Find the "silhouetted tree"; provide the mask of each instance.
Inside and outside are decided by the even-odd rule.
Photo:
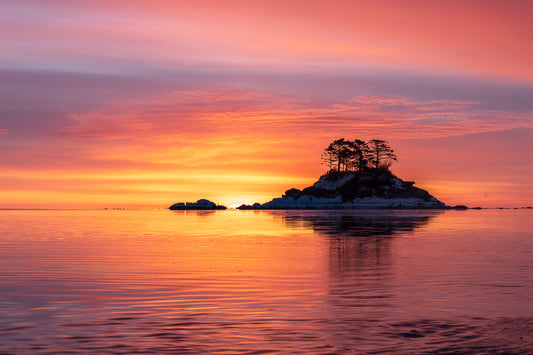
[[[359,139],[355,139],[352,143],[353,152],[352,159],[353,163],[352,164],[353,170],[356,170],[360,172],[364,171],[367,168],[369,148],[367,143]]]
[[[336,160],[334,154],[331,154],[326,148],[323,153],[321,157],[323,164],[324,164],[328,167],[329,171],[335,170],[334,168],[336,165]]]
[[[350,164],[350,160],[352,156],[352,142],[347,141],[343,138],[334,141],[325,149],[322,157],[323,161],[327,164],[330,170],[343,171],[348,171]]]
[[[368,153],[369,161],[372,167],[376,169],[383,166],[389,167],[391,160],[397,161],[397,157],[387,141],[375,139],[373,139],[368,142]]]
[[[324,164],[328,166],[329,170],[341,172],[354,171],[362,172],[367,169],[371,168],[388,167],[391,160],[397,160],[397,158],[387,141],[374,139],[368,142],[358,139],[351,141],[342,138],[334,141],[325,148],[322,157]]]

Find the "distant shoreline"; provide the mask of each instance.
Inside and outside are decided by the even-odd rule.
[[[137,208],[134,207],[130,208],[126,207],[116,208],[0,208],[0,211],[137,211],[164,210],[168,210],[168,207],[156,206],[151,207]],[[353,211],[376,210],[376,211],[383,210],[388,210],[392,211],[397,210],[430,210],[428,209],[413,208],[387,209],[383,208],[379,209],[339,209],[335,210],[331,209],[298,209],[292,211]],[[468,207],[467,210],[533,210],[533,206],[521,206],[519,207]],[[448,206],[447,208],[435,209],[433,210],[460,210],[452,206]],[[227,207],[226,210],[231,211],[243,210],[244,211],[248,211],[250,210]],[[263,211],[280,211],[281,209],[263,209]],[[199,209],[197,210],[191,209],[188,211],[203,211]],[[206,212],[211,210],[202,210]],[[290,209],[283,209],[285,210],[290,211]],[[216,211],[215,209],[210,211]]]

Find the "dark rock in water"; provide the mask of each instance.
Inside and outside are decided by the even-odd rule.
[[[380,168],[361,172],[331,172],[320,177],[318,181],[312,185],[301,190],[293,188],[286,191],[283,196],[263,204],[243,205],[237,209],[366,209],[439,209],[450,208],[423,189],[415,187],[413,181],[404,181],[395,176],[387,169]]]
[[[221,205],[217,205],[213,202],[206,199],[201,199],[196,202],[182,202],[176,203],[169,207],[170,210],[224,210],[228,208]]]
[[[470,208],[464,205],[457,205],[453,207],[453,209],[458,210],[466,210]]]
[[[238,207],[237,208],[237,209],[242,210],[256,210],[261,209],[261,204],[257,203],[252,204],[254,205],[248,205],[244,204]]]

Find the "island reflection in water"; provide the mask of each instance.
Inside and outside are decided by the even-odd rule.
[[[375,210],[353,211],[339,210],[337,211],[320,211],[315,213],[310,211],[300,214],[296,211],[288,211],[282,216],[285,224],[288,228],[295,227],[307,227],[318,233],[328,236],[335,237],[380,237],[391,236],[404,233],[409,232],[428,224],[430,219],[445,212],[440,210]]]
[[[15,353],[65,352],[108,353],[253,353],[261,352],[330,353],[493,352],[500,351],[527,353],[532,351],[533,241],[528,237],[533,215],[529,210],[510,213],[499,211],[157,211],[0,211],[0,352]]]
[[[428,224],[430,220],[445,211],[429,210],[404,211],[376,210],[374,211],[321,211],[315,214],[311,212],[304,214],[287,214],[283,216],[284,222],[287,227],[308,228],[321,235],[328,237],[330,257],[330,271],[334,277],[343,277],[348,276],[357,279],[357,271],[364,272],[363,278],[368,277],[368,270],[374,270],[377,276],[388,275],[387,267],[391,265],[390,259],[391,249],[391,238],[397,235],[405,235]]]
[[[315,214],[311,212],[304,214],[287,214],[283,216],[285,225],[290,228],[308,228],[321,235],[328,237],[329,243],[330,270],[333,282],[339,278],[352,280],[359,284],[364,280],[369,280],[369,273],[373,273],[372,282],[391,276],[390,268],[392,264],[391,259],[391,244],[393,236],[402,235],[407,235],[417,229],[427,225],[431,219],[445,212],[436,210],[398,211],[382,210],[384,211],[321,211]]]
[[[432,210],[423,211],[321,211],[316,213],[290,214],[282,216],[286,226],[290,228],[307,228],[327,238],[329,249],[329,275],[328,279],[331,309],[339,323],[339,330],[342,334],[343,323],[357,325],[357,331],[360,337],[372,338],[377,335],[365,331],[379,319],[388,318],[387,314],[394,305],[393,281],[395,272],[394,268],[393,243],[396,236],[412,235],[415,230],[428,225],[429,220],[445,212]],[[365,312],[346,313],[345,309],[359,309]]]

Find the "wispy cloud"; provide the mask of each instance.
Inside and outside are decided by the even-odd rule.
[[[308,100],[295,98],[283,93],[272,93],[260,91],[232,90],[217,90],[213,91],[182,91],[154,98],[118,103],[97,111],[72,115],[73,125],[57,133],[62,136],[108,141],[115,140],[126,140],[147,141],[152,143],[184,140],[191,141],[209,138],[211,142],[228,140],[261,141],[281,139],[300,140],[304,137],[328,137],[338,134],[367,137],[377,135],[397,138],[422,137],[430,138],[493,131],[533,125],[533,113],[528,110],[491,110],[483,108],[478,102],[450,100],[419,100],[403,97],[369,96],[358,97],[334,104],[320,105]]]
[[[401,148],[412,155],[401,161],[410,165],[411,172],[424,170],[417,165],[446,153],[446,149],[431,153],[436,157],[427,156],[416,148],[421,139],[432,141],[449,137],[469,137],[473,134],[502,131],[520,127],[533,127],[532,111],[525,110],[488,110],[477,102],[454,100],[417,100],[405,97],[363,96],[332,104],[318,104],[314,101],[294,97],[286,93],[243,90],[200,90],[175,92],[171,94],[137,100],[118,102],[102,109],[72,116],[72,125],[56,134],[56,138],[76,143],[77,157],[83,165],[97,167],[100,161],[105,170],[115,164],[120,171],[142,170],[182,176],[205,176],[254,175],[275,177],[314,176],[320,173],[320,155],[324,147],[334,138],[342,137],[367,139],[382,138],[402,143]],[[463,162],[445,160],[451,169]],[[478,154],[486,158],[494,154],[489,149]],[[448,148],[449,154],[459,156],[456,150]]]

